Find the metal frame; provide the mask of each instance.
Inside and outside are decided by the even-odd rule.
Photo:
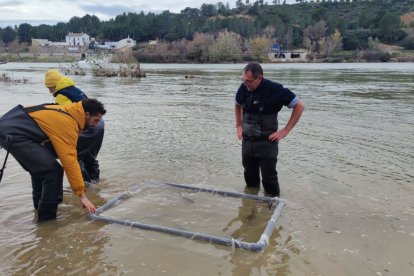
[[[275,228],[277,222],[286,203],[284,200],[277,197],[264,197],[255,195],[232,192],[191,186],[179,184],[167,183],[156,183],[159,184],[166,185],[171,187],[190,190],[198,192],[203,192],[220,195],[225,197],[242,198],[246,198],[258,201],[267,202],[277,204],[275,209],[264,231],[257,243],[251,243],[242,241],[229,237],[222,237],[201,233],[154,225],[146,224],[138,222],[102,216],[101,214],[112,207],[117,203],[128,198],[132,192],[137,190],[141,185],[134,186],[128,191],[118,195],[110,200],[105,204],[97,209],[96,214],[90,214],[89,216],[92,220],[101,221],[119,224],[142,229],[155,231],[172,234],[189,238],[207,241],[211,243],[216,243],[254,251],[262,251],[269,243],[269,239]]]

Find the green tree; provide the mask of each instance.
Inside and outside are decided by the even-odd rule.
[[[26,23],[21,23],[18,28],[18,32],[19,42],[23,42],[30,43],[32,38],[32,27],[31,25]]]
[[[361,48],[360,42],[356,35],[352,33],[347,33],[343,38],[343,49],[346,50],[352,51],[357,50]]]
[[[217,8],[217,12],[218,14],[226,16],[230,14],[229,13],[228,6],[227,6],[222,2],[218,2],[216,5]]]
[[[188,20],[194,20],[200,17],[201,15],[201,13],[199,9],[188,7],[181,11],[181,16]]]
[[[57,41],[58,39],[56,36],[55,31],[54,33],[55,28],[52,26],[44,24],[41,24],[41,25],[34,27],[33,26],[34,32],[31,36],[35,38],[48,39],[52,41]]]
[[[83,31],[82,21],[79,17],[75,16],[76,17],[72,17],[67,24],[68,26],[68,30],[71,32],[79,33]]]
[[[66,36],[68,33],[68,28],[66,23],[60,22],[58,23],[57,23],[54,29],[55,39],[57,41],[64,41]]]
[[[241,1],[243,0],[237,0],[236,3],[236,8],[239,13],[240,13],[244,12],[247,8],[247,6]]]
[[[15,40],[17,35],[15,31],[12,27],[8,26],[2,30],[0,40],[4,42],[3,43],[7,44],[6,45]]]
[[[399,41],[405,38],[406,34],[400,29],[401,27],[401,23],[400,18],[398,15],[391,13],[387,13],[383,15],[378,23],[378,35],[381,40],[381,41],[388,42],[390,43]]]
[[[406,48],[404,49],[410,50],[414,50],[414,37],[407,37],[402,43],[402,45]]]
[[[82,26],[79,29],[81,32],[88,33],[90,36],[95,37],[99,34],[101,27],[101,23],[100,19],[97,16],[88,14],[79,19],[79,20]]]
[[[206,17],[210,17],[218,15],[217,14],[217,7],[215,5],[211,4],[202,4],[200,8],[201,15]]]

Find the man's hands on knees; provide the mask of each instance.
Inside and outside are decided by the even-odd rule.
[[[81,197],[80,195],[80,200],[84,208],[86,208],[89,213],[91,213],[91,214],[96,212],[96,208],[90,201],[86,196],[87,195],[82,195]]]

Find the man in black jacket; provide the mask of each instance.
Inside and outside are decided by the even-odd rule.
[[[263,186],[266,193],[272,196],[280,196],[280,191],[276,167],[278,152],[278,141],[287,136],[299,120],[304,109],[303,104],[295,94],[280,84],[263,78],[263,70],[259,63],[255,62],[250,62],[244,69],[242,74],[243,82],[236,93],[235,114],[237,132],[238,140],[242,139],[242,161],[244,168],[244,174],[246,185],[250,187],[260,187],[260,171],[261,173]],[[283,105],[292,108],[291,116],[286,126],[278,130],[278,121],[277,116]]]

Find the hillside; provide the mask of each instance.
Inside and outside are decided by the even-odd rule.
[[[199,8],[186,8],[179,13],[163,12],[159,14],[136,12],[123,13],[108,21],[102,21],[94,15],[86,15],[82,17],[74,17],[64,24],[33,26],[24,22],[15,28],[9,26],[0,30],[0,39],[5,45],[17,39],[19,43],[31,43],[31,38],[40,38],[52,41],[63,41],[68,32],[87,33],[98,41],[118,41],[128,36],[134,39],[140,44],[155,40],[165,43],[176,43],[164,47],[170,48],[186,41],[195,41],[196,36],[201,43],[215,43],[225,31],[230,33],[231,39],[238,43],[242,54],[246,54],[252,44],[261,44],[278,43],[284,49],[305,48],[321,56],[322,47],[328,48],[323,55],[329,56],[339,48],[349,51],[373,49],[373,42],[397,46],[407,50],[414,50],[414,0],[387,0],[326,2],[271,5],[265,4],[263,0],[251,3],[238,0],[232,9],[220,2],[216,5],[204,4]],[[202,61],[202,46],[194,42],[200,51],[195,54],[194,61]],[[334,46],[327,44],[336,42]],[[236,55],[235,60],[240,59]]]

